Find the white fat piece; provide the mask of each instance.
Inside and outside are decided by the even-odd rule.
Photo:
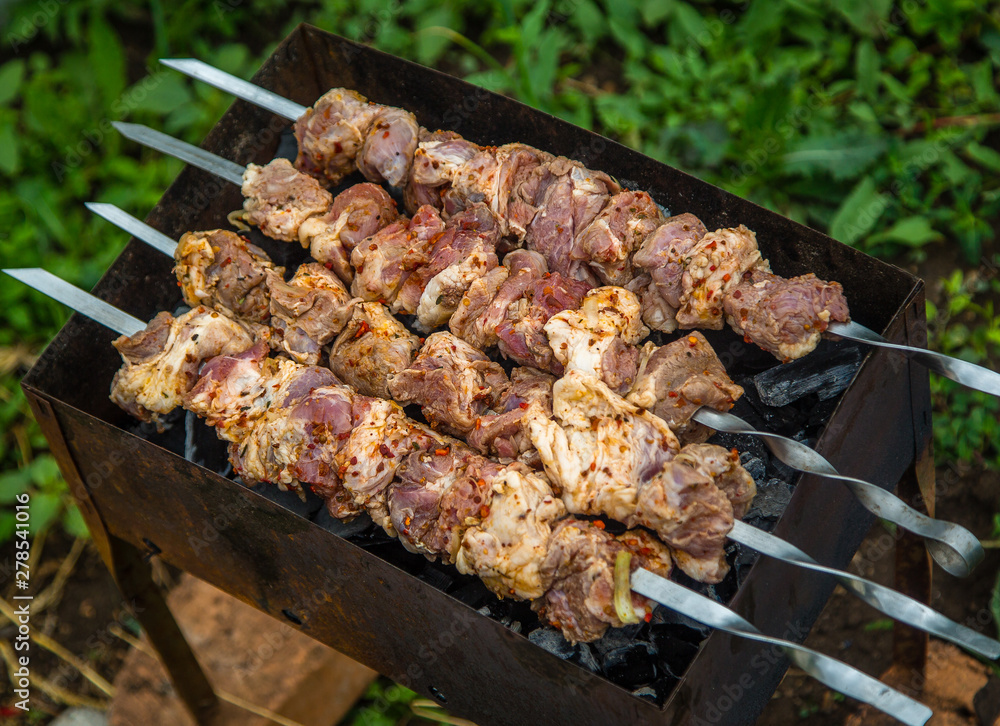
[[[603,378],[603,357],[619,335],[628,344],[635,344],[648,335],[650,330],[643,325],[641,303],[635,294],[621,287],[605,286],[588,291],[579,309],[563,311],[552,316],[544,327],[556,359],[569,371],[575,370]]]

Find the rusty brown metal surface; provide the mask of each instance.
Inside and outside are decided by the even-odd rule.
[[[601,677],[560,659],[411,574],[240,485],[124,430],[130,420],[107,399],[108,386],[120,360],[110,344],[115,334],[74,315],[23,381],[29,399],[50,398],[59,431],[111,536],[139,548],[155,546],[163,558],[314,637],[481,724],[567,723],[610,724],[752,723],[773,692],[788,664],[772,650],[718,633],[709,637],[662,708],[636,697]],[[896,341],[913,343],[922,333],[923,283],[905,272],[631,150],[518,103],[307,26],[299,26],[264,64],[254,80],[306,105],[331,86],[354,87],[373,100],[407,107],[428,128],[453,128],[480,144],[520,141],[575,158],[616,175],[628,186],[645,189],[676,212],[693,211],[710,227],[744,224],[755,230],[763,253],[778,273],[792,275],[810,271],[843,284],[855,319]],[[841,472],[893,487],[907,471],[930,432],[929,398],[918,390],[927,373],[885,351],[872,351],[823,431],[817,447]],[[827,565],[846,567],[873,521],[842,485],[814,477],[803,477],[775,531]],[[803,640],[833,589],[832,580],[763,558],[755,564],[730,605],[767,633]],[[167,258],[133,240],[94,290],[96,294],[144,320],[180,301]],[[242,204],[238,189],[191,168],[184,170],[146,221],[174,238],[189,229],[222,227],[226,214]],[[287,122],[237,101],[207,138],[204,147],[241,163],[271,160]],[[721,337],[733,359],[750,354],[735,337]]]

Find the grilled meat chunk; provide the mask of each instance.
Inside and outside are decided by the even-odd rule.
[[[342,381],[364,395],[388,399],[392,397],[389,388],[389,381],[398,373],[409,367],[416,352],[420,347],[420,340],[412,334],[379,303],[360,303],[354,306],[352,317],[331,347],[329,357],[330,368]]]
[[[476,454],[458,442],[439,438],[432,448],[405,454],[396,479],[388,495],[388,504],[393,526],[404,546],[412,552],[441,557],[447,564],[455,561],[465,532],[469,527],[479,524],[490,508],[494,492],[490,484],[501,470],[501,466]]]
[[[722,229],[706,234],[686,252],[681,280],[682,288],[676,320],[679,327],[683,329],[696,328],[723,329],[723,301],[727,294],[740,284],[745,273],[757,269],[769,270],[767,261],[761,258],[754,233],[741,224],[738,228]]]
[[[820,280],[812,273],[788,279],[757,269],[730,291],[724,301],[726,320],[734,330],[782,360],[799,358],[814,350],[830,321],[846,322],[850,319],[847,303],[840,283]]]
[[[277,272],[268,271],[268,285],[270,289],[271,324],[275,332],[271,342],[273,346],[287,352],[296,362],[314,365],[319,362],[322,347],[334,339],[352,317],[356,299],[351,297],[338,277],[319,262],[302,264],[287,284]]]
[[[502,300],[506,298],[507,293],[521,289],[520,295],[507,305],[504,318],[496,325],[495,332],[499,349],[502,354],[521,365],[534,367],[560,375],[564,367],[554,355],[544,328],[549,319],[557,313],[579,307],[590,286],[585,282],[571,279],[557,273],[549,273],[547,277],[535,277],[535,268],[527,267],[528,272],[511,275],[500,289],[497,297]]]
[[[675,459],[676,462],[683,463],[705,472],[712,476],[717,487],[724,492],[732,505],[734,517],[740,519],[744,516],[756,494],[756,486],[754,480],[741,465],[739,454],[735,449],[729,450],[719,446],[701,443],[684,446]]]
[[[245,219],[271,238],[288,242],[298,240],[301,224],[314,215],[322,215],[328,211],[332,202],[332,195],[313,178],[295,169],[287,160],[278,158],[264,166],[249,164],[245,172],[242,187]]]
[[[643,243],[665,220],[658,206],[647,193],[626,190],[612,196],[607,205],[577,237],[577,246],[592,270],[604,284],[622,286],[634,278],[634,272],[631,262],[632,255]]]
[[[631,388],[636,376],[639,360],[639,350],[634,345],[650,332],[641,322],[641,309],[638,297],[623,288],[609,286],[592,289],[587,293],[578,309],[563,311],[552,316],[543,326],[555,357],[566,370],[577,370],[600,377],[616,393],[623,394]]]
[[[502,597],[510,596],[526,599],[539,598],[544,592],[540,566],[548,548],[552,527],[567,512],[545,477],[516,462],[505,466],[491,481],[493,496],[481,522],[466,529],[455,563],[461,573],[479,576],[489,589]]]
[[[302,223],[299,229],[299,241],[309,249],[312,257],[330,268],[349,286],[353,279],[354,271],[350,264],[350,252],[363,240],[395,221],[398,217],[395,201],[377,184],[364,183],[351,186],[335,197],[329,211],[321,216],[314,216]]]
[[[702,443],[712,434],[712,430],[692,420],[695,411],[703,405],[722,412],[728,411],[739,397],[743,395],[743,389],[729,378],[720,360],[708,342],[700,332],[694,331],[662,347],[647,342],[643,348],[637,379],[627,396],[628,400],[640,407],[648,410],[666,421],[682,443]]]
[[[445,225],[436,209],[428,205],[419,209],[412,219],[401,218],[358,244],[351,253],[351,263],[356,272],[351,288],[353,295],[369,301],[380,301],[388,305],[393,304],[401,288],[413,271],[429,262],[436,238],[444,231]]]
[[[368,181],[378,183],[385,182],[395,187],[402,187],[408,178],[414,154],[417,148],[420,127],[412,113],[399,108],[383,106],[378,110],[366,132],[364,140],[356,159],[357,167]]]
[[[295,122],[294,129],[299,151],[295,163],[296,168],[322,181],[325,186],[333,187],[356,168],[356,158],[374,118],[382,107],[370,103],[362,96],[354,91],[342,88],[333,88],[325,94]]]
[[[643,320],[651,328],[665,332],[672,332],[677,328],[676,315],[683,292],[682,279],[687,254],[707,232],[704,224],[694,214],[687,213],[667,218],[653,233],[648,236],[635,253],[632,259],[634,267],[645,272],[648,278],[640,281],[641,275],[635,278],[628,288],[640,294],[643,300]]]
[[[620,552],[631,553],[630,572],[643,566],[666,578],[672,569],[668,548],[641,530],[631,530],[615,538],[593,522],[565,518],[554,527],[541,571],[545,594],[531,606],[560,629],[566,639],[573,643],[593,641],[602,636],[609,627],[620,627],[624,625],[618,616],[614,605],[615,583],[614,572],[616,560]],[[654,610],[655,604],[637,593],[630,593],[632,607],[638,617]]]
[[[417,315],[417,324],[424,332],[446,323],[459,304],[464,293],[474,280],[485,275],[499,264],[495,251],[496,244],[499,239],[499,233],[494,216],[484,205],[476,204],[450,218],[441,233],[435,239],[427,260],[411,273],[402,285],[394,301],[393,310]]]
[[[466,437],[469,445],[480,452],[506,460],[518,459],[534,467],[541,465],[524,422],[524,414],[532,402],[537,402],[546,416],[552,413],[552,387],[556,379],[547,373],[526,367],[515,367],[510,376],[510,384],[503,392],[498,403],[489,411],[477,419],[474,428]]]
[[[550,270],[572,279],[583,280],[592,286],[599,281],[588,266],[589,256],[576,239],[607,204],[611,195],[620,191],[618,184],[606,174],[587,169],[577,162],[560,157],[541,165],[532,171],[531,178],[522,183],[520,193],[531,199],[537,210],[526,229],[525,244],[545,257]]]
[[[242,320],[257,323],[266,323],[270,314],[268,288],[266,284],[266,272],[271,271],[282,277],[285,268],[275,267],[266,253],[237,234],[226,230],[213,230],[204,232],[190,232],[182,236],[175,251],[175,271],[185,302],[190,306],[205,305],[227,313]]]
[[[389,390],[393,398],[402,403],[413,403],[420,405],[424,416],[432,427],[463,438],[475,429],[478,417],[497,404],[502,394],[509,384],[507,376],[501,367],[475,348],[448,332],[440,332],[429,336],[411,366],[397,374],[390,380]]]
[[[183,396],[194,386],[201,363],[214,356],[235,354],[250,348],[254,341],[249,328],[225,315],[202,306],[198,306],[176,318],[166,312],[161,312],[142,330],[132,336],[121,336],[112,343],[122,356],[124,364],[116,373],[111,386],[111,400],[130,414],[143,421],[156,423],[158,430],[164,430],[161,418],[183,403]]]

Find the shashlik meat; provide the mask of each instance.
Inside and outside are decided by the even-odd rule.
[[[196,384],[184,397],[183,406],[206,420],[207,424],[215,427],[218,437],[231,442],[243,440],[254,425],[272,406],[277,407],[308,394],[311,389],[337,384],[338,380],[330,370],[316,366],[302,366],[284,358],[268,358],[270,349],[266,342],[260,341],[241,353],[215,356],[204,364]]]
[[[554,383],[552,413],[550,417],[536,404],[529,405],[525,417],[532,442],[538,451],[546,471],[556,486],[561,489],[563,500],[571,514],[604,515],[626,523],[635,511],[637,490],[659,472],[681,449],[676,437],[662,420],[642,410],[618,396],[594,375],[572,369]]]
[[[495,346],[499,343],[498,328],[505,320],[512,305],[522,298],[525,291],[532,282],[543,278],[547,271],[547,265],[540,254],[526,250],[516,250],[505,256],[502,267],[494,268],[483,278],[470,285],[456,311],[449,320],[449,327],[454,334],[482,350]],[[514,310],[521,310],[521,305]]]
[[[404,404],[413,403],[419,405],[424,416],[432,427],[462,438],[475,429],[478,418],[498,403],[509,382],[504,369],[480,351],[448,332],[438,332],[429,336],[410,367],[395,375],[389,382],[389,391],[394,399]]]
[[[695,411],[703,405],[722,412],[728,411],[739,397],[743,395],[743,388],[731,381],[712,347],[700,332],[694,331],[662,347],[648,342],[643,348],[637,379],[626,397],[630,402],[650,411],[665,421],[684,444],[705,442],[712,432],[709,428],[691,419]]]
[[[332,345],[329,356],[330,368],[342,381],[364,395],[390,399],[389,382],[393,376],[409,367],[421,344],[419,338],[412,334],[379,303],[360,303],[354,306],[352,317]]]
[[[459,167],[481,152],[481,147],[474,143],[466,140],[456,133],[448,131],[435,131],[422,135],[414,157],[411,173],[411,181],[416,184],[431,187],[439,187],[451,184]]]
[[[530,466],[540,468],[541,464],[524,423],[525,412],[532,402],[537,402],[546,415],[552,415],[552,387],[555,381],[553,376],[533,368],[515,367],[510,374],[510,384],[503,392],[498,403],[477,419],[473,429],[466,438],[470,446],[483,453],[504,460],[518,459]]]
[[[753,479],[740,463],[739,453],[735,449],[729,450],[715,445],[700,443],[685,446],[673,461],[683,463],[706,472],[712,476],[717,487],[725,493],[733,508],[733,516],[738,519],[742,519],[756,494],[756,486]]]
[[[755,269],[768,269],[767,262],[761,258],[754,233],[741,224],[738,228],[722,229],[706,234],[685,253],[685,264],[681,279],[682,293],[679,300],[680,304],[676,317],[679,328],[694,328],[723,329],[723,303],[725,296],[741,282],[745,273]]]
[[[244,174],[242,189],[244,197],[244,220],[260,229],[264,234],[274,239],[289,242],[299,240],[300,227],[310,216],[326,214],[333,200],[332,195],[311,177],[298,171],[287,160],[278,158],[264,166],[249,163]]]
[[[733,521],[733,507],[725,491],[717,485],[711,469],[691,467],[685,460],[674,461],[681,449],[676,438],[664,421],[619,397],[594,375],[572,370],[553,385],[553,416],[547,417],[535,406],[529,407],[526,418],[532,440],[547,472],[560,491],[570,514],[604,514],[631,526],[646,526],[679,553],[675,560],[682,571],[704,582],[719,582],[728,570],[722,546]]]
[[[204,305],[215,308],[248,322],[265,323],[270,315],[268,289],[266,283],[266,272],[271,271],[282,277],[285,268],[275,267],[266,253],[237,234],[226,230],[212,230],[204,232],[190,232],[182,236],[175,251],[175,272],[185,302],[190,306]]]
[[[607,205],[577,237],[577,244],[592,270],[604,284],[623,286],[635,277],[631,262],[633,253],[665,221],[661,210],[647,193],[626,190],[612,196]]]
[[[616,393],[623,394],[629,390],[635,380],[639,361],[639,350],[634,346],[650,332],[641,322],[641,309],[638,297],[623,288],[608,286],[589,290],[578,308],[562,311],[552,316],[544,326],[550,347],[559,363],[567,370],[579,370],[599,377]]]
[[[441,557],[448,564],[454,563],[462,542],[462,534],[471,525],[480,523],[489,510],[494,492],[486,481],[493,481],[503,467],[474,453],[464,446],[437,440],[434,447],[406,454],[397,471],[397,480],[388,493],[388,506],[392,525],[404,546],[412,552]]]
[[[445,230],[445,225],[436,209],[425,205],[409,220],[403,218],[385,227],[356,246],[351,254],[351,263],[356,272],[351,288],[352,294],[368,301],[381,301],[386,304],[393,304],[400,289],[412,272],[428,262],[436,238]]]
[[[181,405],[185,394],[195,385],[198,371],[204,361],[213,356],[240,353],[253,345],[253,337],[248,327],[223,314],[198,305],[186,313],[176,318],[166,312],[159,313],[144,329],[131,336],[121,336],[112,343],[122,356],[124,364],[116,373],[111,386],[111,399],[127,412],[142,421],[155,423],[158,429],[163,430],[162,417]]]
[[[350,252],[362,241],[396,220],[398,216],[395,203],[382,187],[371,183],[355,184],[337,195],[327,213],[307,219],[299,228],[298,236],[303,245],[308,247],[312,258],[330,267],[348,286],[353,279],[354,271],[350,264]]]
[[[522,464],[515,462],[504,467],[490,482],[493,493],[492,499],[480,523],[469,527],[465,532],[455,562],[460,572],[479,576],[489,589],[502,597],[510,596],[526,599],[538,598],[545,593],[540,567],[548,548],[553,525],[566,514],[566,509],[545,478]]]
[[[347,438],[353,429],[352,397],[349,391],[341,386],[332,385],[314,389],[299,397],[287,397],[268,409],[264,415],[254,423],[247,436],[230,444],[229,451],[235,472],[248,484],[273,483],[283,490],[301,491],[303,483],[310,486],[325,500],[333,515],[344,519],[359,514],[363,509],[354,504],[353,497],[345,490],[333,457],[340,442]]]
[[[593,522],[577,520],[571,517],[562,520],[554,527],[541,572],[545,594],[533,603],[533,608],[559,627],[570,642],[585,642],[598,639],[611,627],[620,627],[624,625],[617,613],[614,602],[615,588],[614,568],[619,552],[629,552],[632,556],[629,570],[633,572],[642,566],[666,578],[672,570],[669,548],[642,530],[630,530],[615,538]],[[633,592],[630,596],[633,610],[638,618],[652,611],[656,604]]]
[[[380,106],[365,134],[365,138],[357,157],[357,166],[366,179],[376,183],[385,182],[395,187],[401,187],[408,178],[414,154],[417,148],[420,127],[412,113],[396,107]]]
[[[586,282],[565,277],[557,273],[548,273],[539,278],[534,276],[533,268],[523,268],[529,272],[511,276],[500,288],[498,298],[502,299],[507,289],[515,289],[524,283],[521,294],[507,306],[505,318],[495,327],[498,348],[503,355],[519,364],[549,371],[558,375],[563,372],[563,366],[554,355],[544,328],[549,319],[557,313],[578,308],[590,286]],[[530,277],[525,285],[525,277]]]
[[[413,271],[402,284],[394,301],[393,310],[417,315],[417,326],[427,331],[446,323],[459,304],[464,293],[475,279],[483,276],[499,264],[495,250],[500,235],[494,216],[484,205],[476,204],[450,218],[441,233],[435,239],[427,260]]]
[[[297,169],[325,182],[327,186],[335,186],[347,175],[356,169],[356,158],[365,140],[365,136],[375,117],[383,107],[368,102],[366,98],[354,91],[342,88],[333,88],[325,94],[295,122],[294,129],[299,151],[295,164]]]
[[[314,365],[319,362],[323,346],[330,342],[345,326],[352,317],[356,299],[351,297],[338,277],[319,262],[302,264],[291,279],[286,283],[277,272],[269,271],[267,276],[270,296],[271,325],[275,332],[271,344],[284,351],[299,363]]]
[[[733,329],[780,359],[787,360],[801,357],[814,350],[830,321],[845,322],[849,320],[848,308],[840,283],[822,281],[811,273],[789,279],[785,279],[758,268],[746,277],[729,293],[724,303],[726,318]]]
[[[597,278],[588,266],[589,256],[580,246],[577,237],[595,218],[607,204],[611,196],[621,191],[619,185],[605,173],[586,169],[581,163],[559,157],[534,169],[530,179],[524,181],[520,192],[527,197],[527,189],[533,194],[533,203],[537,210],[526,229],[525,246],[541,253],[545,258],[551,271],[573,279],[582,280],[593,286],[597,283]]]

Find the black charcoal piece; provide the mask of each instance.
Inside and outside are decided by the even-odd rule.
[[[746,516],[747,519],[758,518],[779,518],[788,503],[793,492],[793,487],[780,479],[772,478],[758,486],[757,493]]]
[[[741,454],[740,458],[741,464],[754,480],[755,482],[759,482],[764,479],[766,472],[766,462],[760,458],[748,452]]]
[[[416,576],[420,579],[430,584],[439,590],[446,591],[454,584],[459,576],[453,567],[449,570],[444,567],[427,561],[426,567]]]
[[[734,434],[722,432],[716,432],[707,442],[713,444],[729,449],[735,448],[742,453],[747,453],[766,462],[768,456],[766,448],[760,437],[749,434]],[[750,419],[746,419],[751,425],[755,425]]]
[[[700,641],[693,642],[691,637],[692,631],[681,626],[662,625],[653,628],[651,638],[658,650],[661,670],[665,670],[677,678],[681,678],[700,648]]]
[[[478,609],[482,609],[483,605],[495,597],[478,578],[473,578],[466,582],[462,582],[453,590],[449,594],[469,606]]]
[[[572,661],[594,673],[600,672],[600,665],[597,660],[590,644],[580,642],[577,646],[577,653]]]
[[[656,677],[655,657],[657,653],[656,647],[652,643],[637,641],[608,652],[601,660],[602,669],[611,680],[627,688],[633,688],[651,683]]]
[[[599,656],[602,657],[611,651],[630,644],[636,639],[642,627],[643,623],[638,623],[616,628],[609,628],[602,637],[592,643]]]
[[[665,626],[676,637],[695,643],[699,643],[710,634],[712,629],[676,611],[664,606],[660,606],[655,609],[651,619],[651,629],[654,634]]]
[[[334,518],[325,507],[321,507],[313,519],[314,523],[326,530],[346,539],[364,534],[375,526],[369,515],[365,513],[348,522]]]
[[[543,648],[561,659],[566,660],[572,657],[576,654],[576,647],[564,638],[559,630],[548,627],[543,627],[532,631],[528,636],[529,641]]]
[[[820,400],[833,399],[845,390],[861,365],[861,354],[858,347],[851,345],[838,348],[831,346],[822,346],[812,353],[796,360],[776,366],[754,376],[753,382],[761,401],[770,406],[785,406],[815,392]]]

